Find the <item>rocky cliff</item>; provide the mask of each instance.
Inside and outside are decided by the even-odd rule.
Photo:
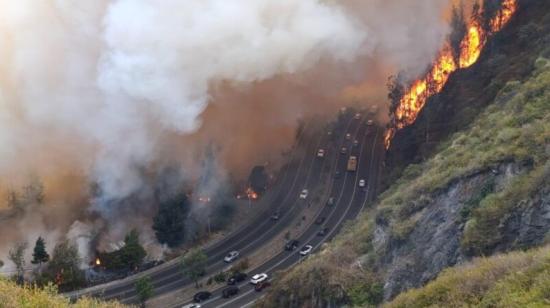
[[[352,224],[346,227],[337,238],[308,260],[285,273],[280,273],[274,287],[258,305],[262,307],[335,307],[344,305],[367,306],[390,300],[403,291],[425,285],[446,268],[467,262],[473,258],[535,247],[550,242],[550,53],[550,2],[525,1],[516,18],[495,40],[476,65],[451,77],[448,85],[439,96],[431,100],[415,124],[396,135],[388,155],[387,188],[375,203]]]

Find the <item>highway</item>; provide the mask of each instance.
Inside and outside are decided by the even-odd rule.
[[[342,177],[338,179],[333,179],[329,195],[336,198],[336,204],[332,206],[326,206],[318,213],[318,217],[326,217],[325,222],[320,226],[313,224],[298,239],[300,243],[299,248],[291,252],[284,251],[281,244],[281,252],[254,269],[248,270],[249,277],[259,273],[267,273],[271,278],[276,271],[287,269],[302,260],[299,252],[300,248],[308,244],[314,247],[312,253],[319,249],[323,243],[331,239],[335,236],[346,221],[353,219],[363,210],[367,202],[373,200],[376,194],[376,188],[378,181],[379,166],[384,152],[382,141],[382,129],[377,127],[367,127],[363,119],[356,122],[363,124],[358,126],[352,125],[348,131],[353,132],[361,141],[358,147],[352,147],[352,139],[343,141],[343,145],[351,149],[351,153],[337,157],[336,168],[342,173]],[[238,285],[240,290],[239,294],[229,299],[222,298],[221,293],[225,287],[218,288],[210,299],[201,303],[202,307],[241,307],[250,305],[261,296],[262,292],[256,292],[248,280]],[[346,172],[346,164],[350,155],[355,155],[359,157],[358,168],[357,172]],[[317,234],[319,230],[326,227],[330,230],[324,237]],[[367,185],[365,189],[357,186],[360,179],[366,179]],[[179,307],[191,301],[189,298],[186,302],[179,303],[172,307]],[[324,200],[328,200],[328,195]]]
[[[215,274],[228,266],[223,261],[223,256],[232,250],[238,250],[243,257],[250,254],[288,227],[294,217],[305,203],[297,197],[302,189],[307,188],[311,191],[334,173],[335,168],[341,168],[344,160],[337,152],[337,144],[347,131],[360,132],[365,125],[360,125],[362,121],[352,119],[352,114],[348,112],[342,116],[333,129],[332,137],[328,135],[325,130],[319,135],[320,128],[306,126],[298,138],[297,143],[292,153],[288,164],[283,167],[274,187],[265,196],[260,202],[269,202],[268,209],[253,219],[251,223],[234,232],[215,244],[205,249],[208,258],[207,275]],[[148,275],[152,280],[155,290],[155,296],[183,288],[193,282],[181,275],[179,263],[175,262],[163,267],[155,268],[143,273]],[[72,298],[84,295],[99,297],[105,299],[116,299],[126,303],[132,303],[136,302],[134,286],[135,276],[122,280],[69,294]],[[318,148],[332,148],[324,159],[318,159],[315,154]],[[281,216],[277,222],[268,218],[277,209]],[[341,189],[340,181],[335,181],[334,189]],[[343,180],[347,181],[347,174]],[[347,147],[352,148],[351,144]]]

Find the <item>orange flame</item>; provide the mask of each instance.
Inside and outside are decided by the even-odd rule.
[[[460,68],[465,68],[469,67],[475,63],[478,59],[480,55],[485,42],[484,38],[482,36],[482,31],[480,26],[476,22],[470,26],[466,35],[460,45],[460,58],[459,60],[460,64]]]
[[[248,187],[246,191],[246,196],[247,194],[248,199],[254,200],[258,199],[258,194],[250,187]]]
[[[400,100],[393,116],[395,125],[387,130],[384,139],[386,149],[389,148],[391,141],[397,130],[401,129],[413,123],[426,103],[428,98],[440,92],[446,84],[451,73],[461,68],[468,68],[477,61],[486,42],[487,35],[477,21],[473,21],[469,26],[467,32],[460,45],[460,55],[457,63],[453,56],[449,44],[445,45],[434,62],[431,68],[424,77],[413,82],[410,87]],[[510,20],[517,9],[517,0],[504,0],[501,8],[495,17],[490,22],[492,34],[501,30]]]
[[[491,22],[491,29],[493,33],[501,30],[510,20],[517,9],[517,0],[504,0],[501,10],[497,14],[495,18]]]

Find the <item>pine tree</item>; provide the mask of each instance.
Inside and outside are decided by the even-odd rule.
[[[33,264],[41,264],[49,261],[50,256],[49,255],[46,250],[45,246],[45,242],[43,238],[42,237],[38,237],[38,238],[35,245],[33,253],[33,258],[31,262]]]

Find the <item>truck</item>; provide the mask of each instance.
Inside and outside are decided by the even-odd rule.
[[[357,157],[355,156],[350,156],[347,165],[347,171],[351,171],[350,172],[356,171],[357,165]]]

